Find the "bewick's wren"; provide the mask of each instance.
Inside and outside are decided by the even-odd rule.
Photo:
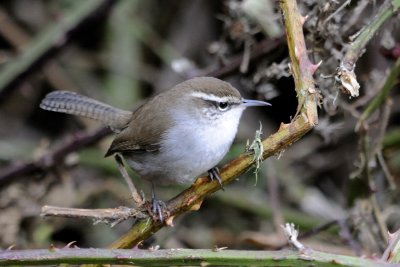
[[[99,120],[112,128],[117,134],[105,156],[120,153],[129,165],[133,169],[143,178],[157,184],[180,183],[191,183],[200,175],[214,168],[222,159],[228,151],[235,137],[242,112],[249,106],[266,106],[271,104],[261,101],[243,99],[238,91],[228,83],[218,79],[209,77],[199,77],[182,82],[171,89],[158,94],[133,112],[122,110],[72,92],[58,91],[50,93],[43,99],[40,107],[46,110],[72,114]]]

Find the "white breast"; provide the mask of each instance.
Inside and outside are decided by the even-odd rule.
[[[235,137],[240,117],[243,111],[241,107],[235,107],[214,120],[210,120],[202,117],[196,120],[183,113],[177,113],[173,114],[176,124],[164,134],[162,145],[160,152],[160,156],[169,161],[170,170],[168,176],[173,176],[173,179],[177,179],[182,183],[189,183],[193,182],[195,178],[217,165],[227,153]]]

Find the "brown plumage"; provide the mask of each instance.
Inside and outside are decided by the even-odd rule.
[[[168,108],[165,104],[167,101],[176,106],[191,104],[184,101],[188,98],[183,97],[178,99],[170,96],[176,94],[185,95],[192,91],[201,92],[207,94],[211,93],[218,97],[232,96],[232,91],[239,100],[241,98],[240,93],[228,83],[212,77],[198,77],[183,82],[175,86],[171,89],[163,92],[150,99],[146,104],[141,106],[133,112],[116,108],[101,102],[72,92],[62,91],[56,91],[49,94],[42,101],[40,107],[46,110],[71,114],[98,120],[111,127],[117,134],[105,156],[109,156],[115,153],[122,152],[120,153],[132,152],[137,153],[157,151],[159,147],[158,143],[162,135],[174,122],[170,120],[168,113]]]
[[[175,95],[178,91],[182,96],[194,90],[208,94],[211,92],[218,97],[231,96],[233,87],[228,83],[212,77],[198,77],[183,82],[175,86],[171,89],[163,92],[153,97],[146,103],[133,112],[129,125],[118,134],[115,138],[106,154],[106,157],[118,152],[153,152],[158,150],[159,146],[158,142],[161,138],[161,136],[174,122],[170,120],[171,117],[168,113],[168,105],[162,104],[168,101],[174,105],[184,105],[189,103],[180,103],[186,99],[184,98],[177,99],[169,95]],[[241,98],[240,93],[235,89],[237,98]],[[144,123],[150,121],[153,123]]]

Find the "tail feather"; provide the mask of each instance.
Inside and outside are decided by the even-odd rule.
[[[116,108],[109,105],[85,96],[83,96],[73,92],[63,91],[55,91],[46,95],[46,97],[41,101],[40,107],[45,110],[70,114],[98,120],[116,130],[120,130],[126,126],[131,118],[132,112]]]

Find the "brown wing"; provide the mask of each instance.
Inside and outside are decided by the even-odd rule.
[[[171,121],[164,105],[159,104],[168,92],[166,92],[158,95],[153,98],[133,112],[132,119],[128,126],[124,129],[116,136],[105,156],[109,156],[115,153],[122,152],[120,153],[128,152],[137,153],[154,152],[158,150],[160,146],[159,143],[161,136],[173,122]]]
[[[136,145],[129,141],[115,142],[115,139],[109,149],[105,155],[105,157],[107,157],[115,153],[121,152],[122,153],[126,152],[137,153],[154,152],[158,151],[160,146],[158,144],[144,145]]]

